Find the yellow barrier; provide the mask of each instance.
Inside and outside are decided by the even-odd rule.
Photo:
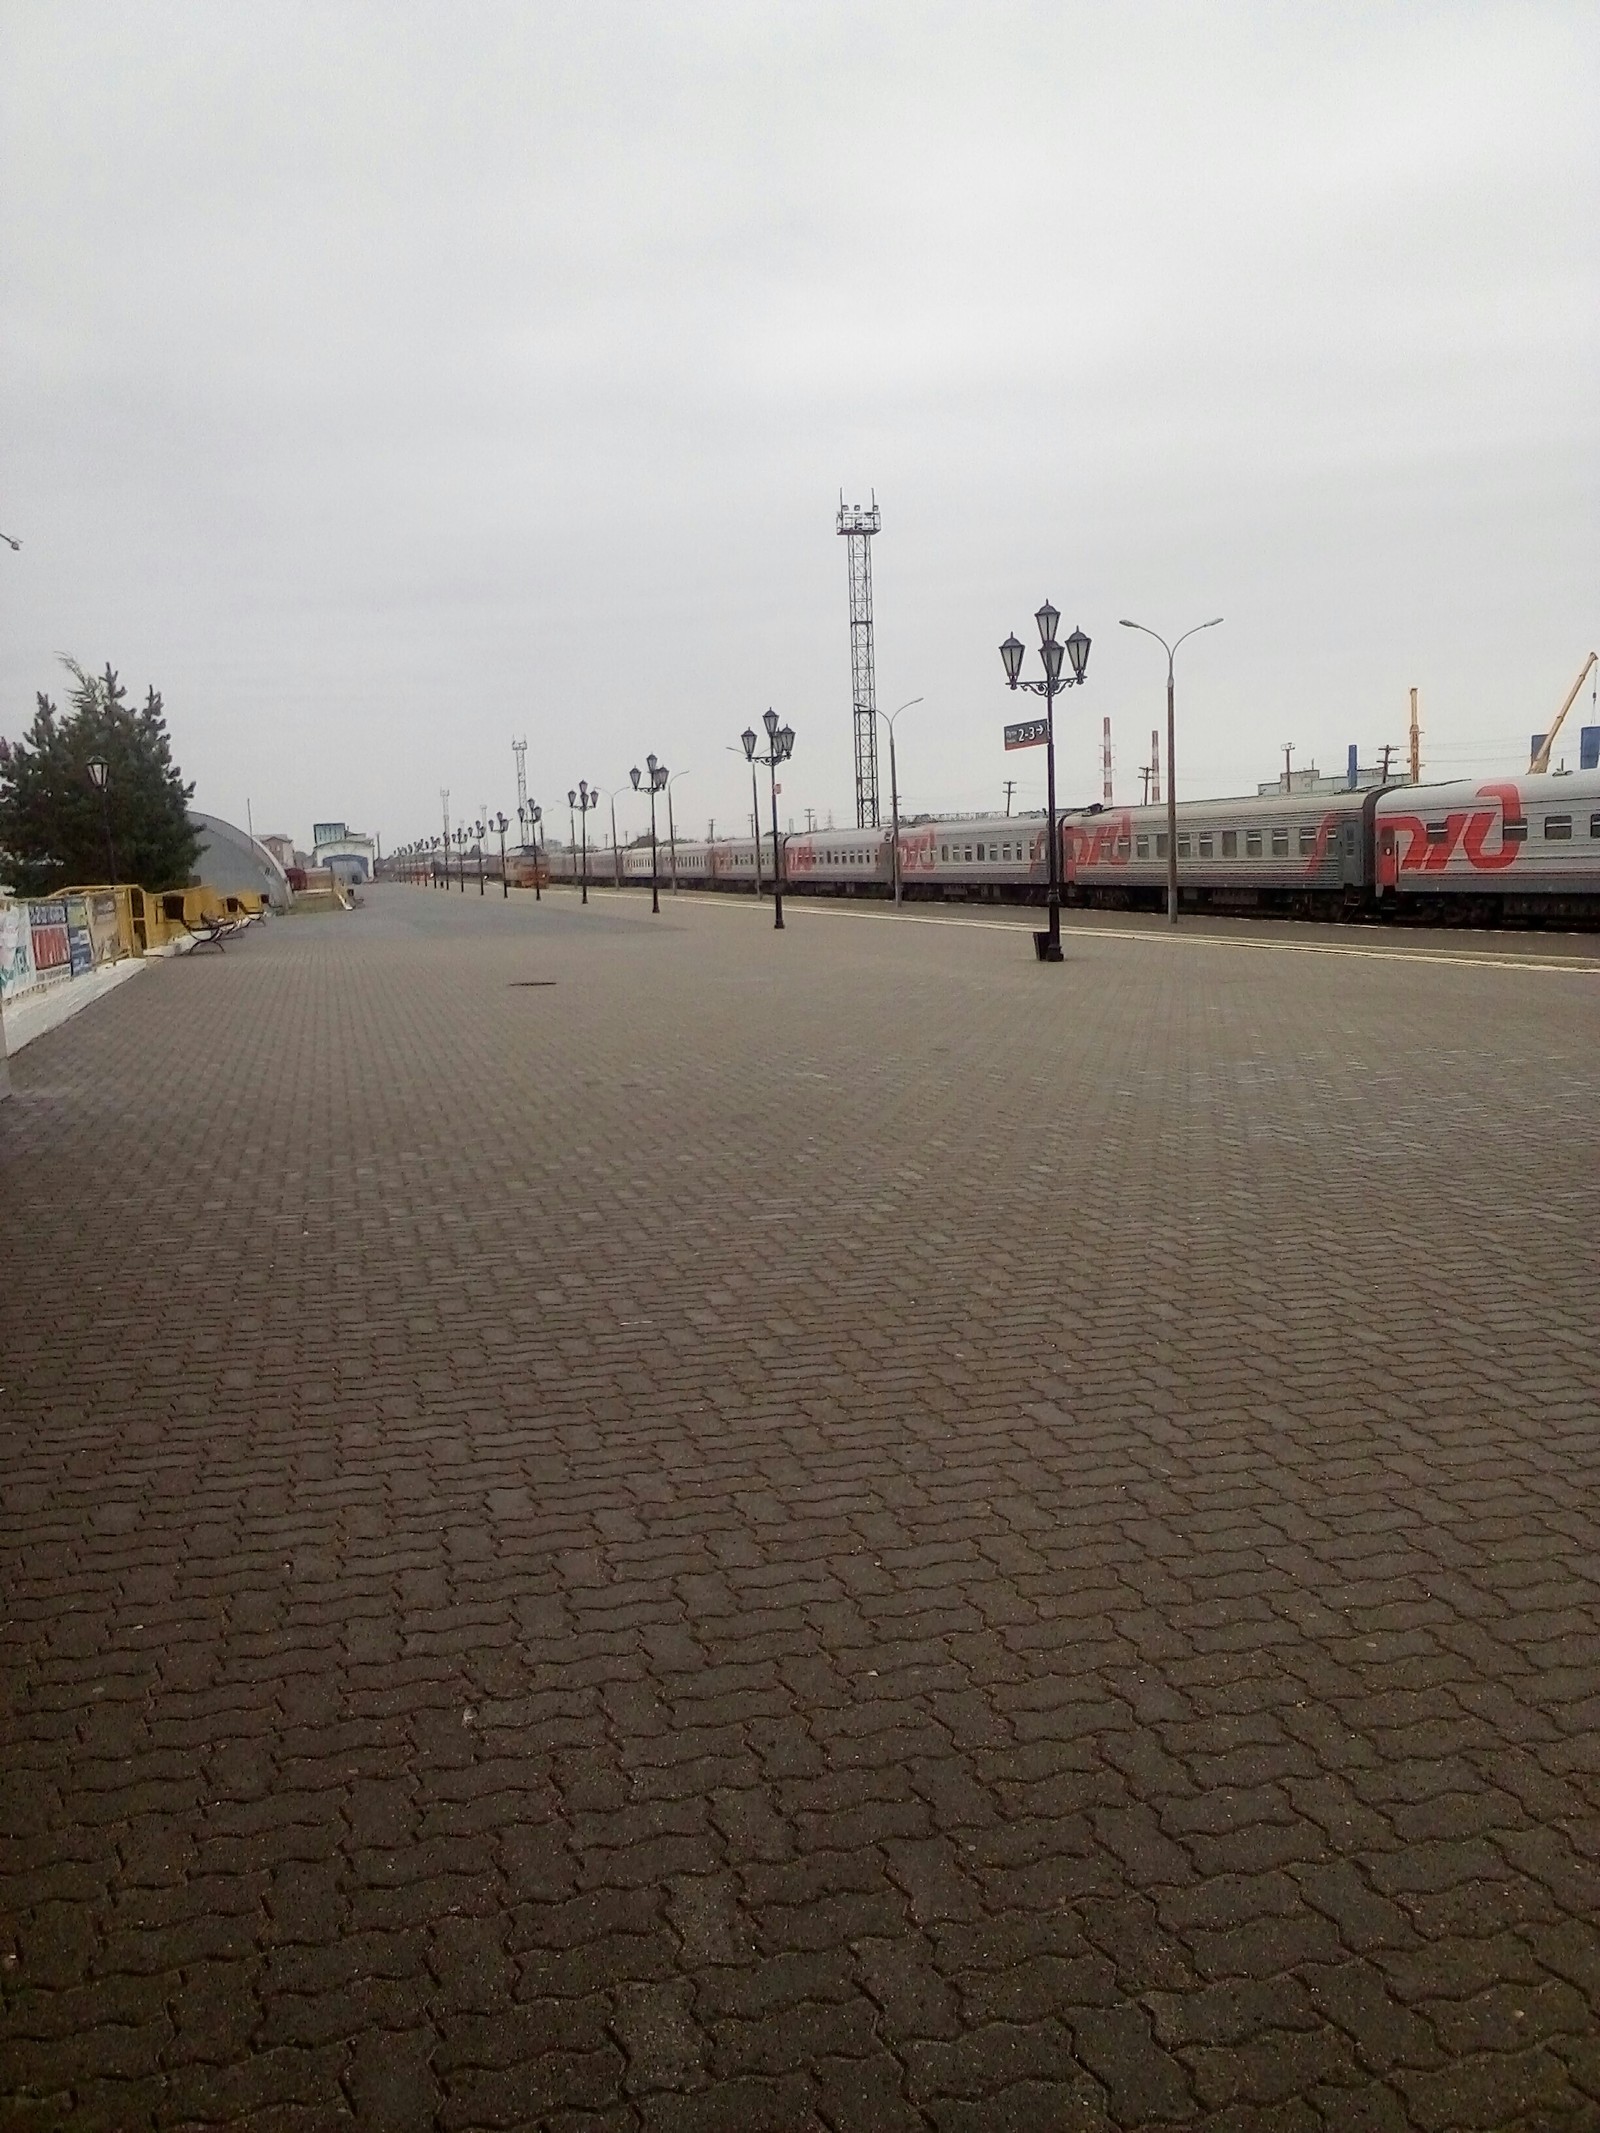
[[[181,890],[150,892],[135,884],[76,886],[53,893],[59,896],[85,899],[98,911],[105,909],[105,899],[115,899],[114,922],[107,911],[107,934],[114,932],[117,948],[103,955],[98,926],[96,930],[96,961],[114,959],[116,952],[137,958],[188,937],[192,928],[205,924],[253,916],[266,910],[266,898],[258,892],[219,892],[201,883]]]

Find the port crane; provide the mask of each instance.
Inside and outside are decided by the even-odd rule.
[[[1541,743],[1534,752],[1530,764],[1530,775],[1548,772],[1552,746],[1568,712],[1597,663],[1597,653],[1591,651]]]

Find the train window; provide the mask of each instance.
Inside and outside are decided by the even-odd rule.
[[[1129,837],[1125,834],[1118,837],[1115,846],[1114,855],[1117,860],[1125,862],[1130,856],[1131,845]]]
[[[1259,830],[1246,831],[1246,856],[1250,858],[1260,858],[1263,854],[1263,833]]]
[[[1450,839],[1449,823],[1445,822],[1431,822],[1426,825],[1426,840],[1429,846],[1447,845]]]
[[[1502,824],[1502,843],[1517,843],[1526,841],[1528,833],[1528,823],[1524,818],[1515,820],[1504,820]]]
[[[1202,859],[1210,859],[1214,857],[1214,837],[1210,834],[1200,834],[1196,843],[1198,847],[1197,856]]]
[[[1148,859],[1150,855],[1150,839],[1148,834],[1140,833],[1136,839],[1136,857],[1142,860]]]
[[[1274,858],[1288,857],[1289,845],[1287,827],[1274,827],[1271,833],[1271,853]]]
[[[1167,857],[1168,849],[1168,839],[1166,833],[1157,833],[1155,838],[1156,856],[1159,860]]]
[[[1600,839],[1600,811],[1591,815],[1589,832],[1591,839]]]
[[[1186,858],[1190,857],[1191,841],[1189,833],[1180,833],[1177,840],[1177,857]]]
[[[1317,831],[1313,826],[1301,825],[1298,831],[1298,851],[1300,857],[1312,857],[1316,851]]]
[[[1236,858],[1238,851],[1238,833],[1233,830],[1226,830],[1221,833],[1221,850],[1223,858]]]
[[[941,861],[948,862],[950,854],[948,845],[941,845]]]
[[[964,847],[964,858],[965,862],[971,862],[973,856],[972,847]]]
[[[1570,840],[1572,833],[1572,819],[1570,815],[1545,816],[1543,826],[1543,833],[1546,841],[1563,841]]]
[[[1343,841],[1344,849],[1347,854],[1354,854],[1356,847],[1356,831],[1354,823],[1344,825],[1343,834]]]

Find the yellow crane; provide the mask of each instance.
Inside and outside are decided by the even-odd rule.
[[[1547,772],[1549,768],[1551,749],[1565,717],[1579,694],[1586,680],[1597,663],[1597,653],[1591,651],[1541,743],[1533,754],[1530,764],[1530,774]]]

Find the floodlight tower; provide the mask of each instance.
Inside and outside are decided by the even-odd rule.
[[[841,490],[836,532],[848,540],[848,556],[857,827],[877,827],[880,822],[877,747],[870,541],[882,524],[874,493],[869,507],[845,506]]]

